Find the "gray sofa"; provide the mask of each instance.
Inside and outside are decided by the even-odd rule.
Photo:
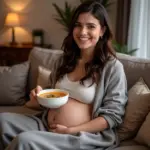
[[[53,65],[53,63],[62,52],[59,50],[53,50],[38,48],[36,47],[31,51],[28,62],[29,66],[28,74],[27,79],[26,77],[27,82],[24,82],[27,86],[25,93],[28,95],[30,90],[35,87],[37,83],[38,73],[38,65],[43,66],[50,70]],[[123,63],[125,70],[126,75],[128,84],[128,90],[133,86],[140,77],[142,77],[149,88],[150,88],[150,81],[149,77],[150,71],[150,60],[143,59],[130,56],[122,54],[117,54],[119,59]],[[28,109],[26,105],[24,105],[27,98],[27,96],[23,101],[25,102],[21,104],[15,103],[11,105],[10,104],[6,105],[7,104],[0,103],[0,112],[12,112],[26,114],[35,114],[39,112],[39,110],[29,108]],[[137,142],[133,136],[132,139],[127,139],[121,142],[120,146],[115,150],[149,150],[150,148],[148,145]],[[2,101],[1,98],[0,101]]]

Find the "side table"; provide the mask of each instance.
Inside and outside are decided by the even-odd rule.
[[[28,57],[30,52],[33,47],[33,45],[0,45],[0,66],[10,66],[16,64],[21,63],[28,60]]]

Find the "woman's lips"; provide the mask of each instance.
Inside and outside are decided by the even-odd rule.
[[[87,37],[79,37],[78,39],[80,40],[78,41],[85,42],[89,41],[89,38]]]

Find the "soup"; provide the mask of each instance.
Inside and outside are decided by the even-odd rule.
[[[38,96],[45,98],[57,98],[66,96],[66,94],[62,92],[49,92],[41,94]]]

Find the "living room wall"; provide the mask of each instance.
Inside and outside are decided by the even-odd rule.
[[[53,18],[53,17],[56,13],[55,9],[53,8],[52,3],[56,3],[61,7],[63,8],[65,0],[12,0],[1,0],[0,3],[0,43],[6,43],[11,40],[11,30],[7,27],[4,26],[4,19],[7,13],[11,11],[15,11],[14,8],[12,10],[12,7],[16,7],[15,9],[20,16],[20,28],[16,28],[16,38],[17,42],[21,43],[24,42],[31,42],[32,40],[31,32],[32,30],[37,28],[41,28],[44,30],[45,34],[45,43],[48,44],[53,44],[54,48],[60,48],[64,37],[65,37],[66,33],[63,29],[63,27],[56,22]],[[115,33],[116,18],[116,14],[117,0],[111,0],[115,3],[109,8],[109,12],[111,20],[114,33]],[[72,5],[77,5],[79,4],[79,0],[66,0]],[[23,7],[24,4],[24,9]],[[21,8],[22,5],[22,10]]]
[[[3,7],[3,2],[0,0],[0,34],[2,29],[3,29],[4,17],[4,12],[3,14],[4,10],[3,12],[4,5]]]

